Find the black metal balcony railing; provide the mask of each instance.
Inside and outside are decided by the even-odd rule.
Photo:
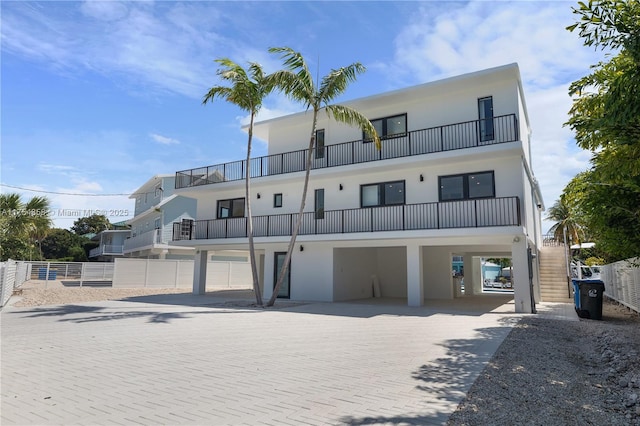
[[[517,226],[521,225],[519,197],[504,197],[461,201],[443,202],[325,211],[323,219],[316,219],[316,212],[304,212],[299,235],[338,234],[346,233],[463,228],[509,226]],[[239,238],[247,237],[247,217],[236,218],[187,221],[173,224],[173,240],[189,240]],[[254,237],[291,236],[297,217],[297,213],[253,217]]]
[[[517,141],[519,136],[516,114],[493,117],[493,125],[476,120],[408,132],[402,135],[386,138],[382,141],[382,150],[377,150],[373,143],[365,143],[361,140],[326,146],[322,149],[317,151],[312,162],[312,168],[317,169],[439,152]],[[175,188],[183,188],[245,179],[246,160],[198,168],[176,172]],[[250,159],[250,174],[252,178],[304,171],[307,149]],[[493,129],[492,133],[487,135],[487,129]]]

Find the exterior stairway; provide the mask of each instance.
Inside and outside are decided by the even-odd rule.
[[[562,244],[556,246],[543,246],[540,252],[540,283],[541,301],[546,302],[557,302],[574,303],[568,292],[565,253],[565,248]]]

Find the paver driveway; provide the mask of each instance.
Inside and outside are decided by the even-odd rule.
[[[513,305],[501,306],[505,299],[487,298],[465,303],[436,304],[421,308],[357,303],[309,304],[271,310],[259,310],[226,306],[209,298],[174,295],[122,301],[102,302],[32,308],[6,307],[2,312],[1,415],[2,425],[27,424],[129,424],[276,425],[327,424],[443,424],[519,317],[513,313]]]

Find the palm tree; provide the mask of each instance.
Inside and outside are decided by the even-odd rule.
[[[566,233],[570,245],[575,244],[579,244],[584,241],[585,231],[579,219],[564,198],[561,196],[548,211],[547,215],[547,219],[556,221],[556,223],[548,230],[553,233],[555,241],[564,241],[564,233]]]
[[[33,197],[26,203],[25,207],[26,211],[32,213],[30,219],[29,217],[28,233],[31,244],[38,243],[39,260],[43,260],[41,243],[46,236],[52,224],[48,214],[50,206],[49,201],[46,197]]]
[[[19,194],[0,194],[0,244],[0,259],[5,260],[9,258],[18,259],[25,259],[31,256],[33,245],[36,241],[40,242],[46,235],[51,225],[49,214],[50,205],[47,197],[34,197],[24,204]]]
[[[248,136],[245,172],[245,201],[247,213],[247,231],[249,243],[249,249],[254,291],[258,306],[263,306],[262,294],[260,289],[259,278],[256,264],[251,207],[250,184],[250,163],[254,122],[255,117],[261,108],[264,99],[272,89],[269,76],[265,76],[264,72],[260,64],[251,62],[247,70],[229,59],[224,58],[215,60],[222,67],[216,72],[219,77],[230,84],[230,86],[213,86],[203,98],[203,103],[212,102],[217,97],[234,104],[243,110],[250,113],[250,122],[248,130]]]
[[[308,109],[313,109],[313,116],[309,143],[306,155],[306,168],[302,197],[296,223],[291,237],[286,255],[271,297],[267,306],[274,304],[285,277],[299,229],[302,221],[308,187],[313,150],[315,146],[315,137],[318,114],[321,109],[325,110],[329,118],[334,118],[337,122],[359,127],[368,135],[372,136],[378,150],[381,146],[379,137],[372,123],[362,114],[352,108],[341,105],[330,104],[334,99],[345,92],[349,84],[356,80],[357,75],[365,72],[365,67],[359,63],[354,63],[346,67],[331,70],[329,74],[322,78],[319,87],[315,83],[312,75],[302,55],[288,47],[269,48],[269,52],[279,54],[284,63],[285,69],[271,74],[276,88],[282,91],[294,100],[300,102]]]

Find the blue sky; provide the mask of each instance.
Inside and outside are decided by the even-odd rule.
[[[134,1],[42,2],[2,1],[1,6],[1,191],[22,193],[25,201],[35,195],[46,195],[52,201],[54,226],[68,228],[76,218],[64,215],[59,210],[133,210],[134,204],[126,195],[108,196],[104,194],[129,194],[154,175],[245,158],[246,134],[239,128],[246,118],[242,111],[221,101],[203,107],[200,100],[209,87],[217,84],[215,58],[228,57],[237,62],[259,61],[268,72],[280,68],[279,59],[266,51],[271,46],[288,46],[301,52],[321,76],[335,68],[359,61],[368,69],[350,86],[342,101],[513,62],[520,65],[533,133],[532,144],[534,172],[540,182],[547,208],[551,206],[572,176],[588,167],[589,153],[577,149],[569,129],[563,127],[571,101],[567,93],[568,84],[586,73],[604,54],[583,46],[577,35],[564,30],[573,20],[572,1],[370,2],[302,2]],[[269,97],[261,114],[262,119],[299,111],[301,107],[280,96]],[[265,143],[256,143],[254,155],[266,155]],[[108,217],[114,223],[132,215]],[[10,186],[42,191],[18,190]]]

